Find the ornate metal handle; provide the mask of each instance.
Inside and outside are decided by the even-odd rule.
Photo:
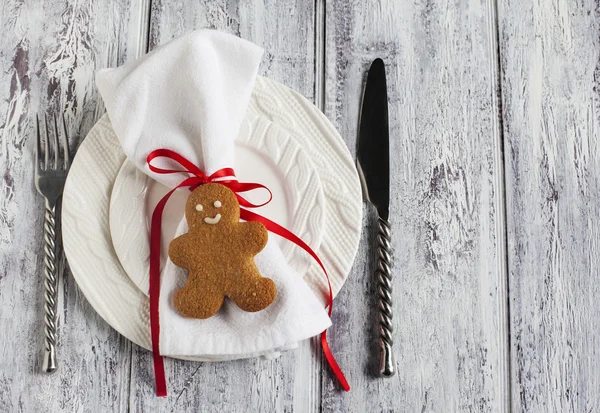
[[[392,300],[391,248],[391,228],[389,222],[381,218],[378,219],[379,227],[377,238],[378,248],[378,264],[377,269],[379,301],[379,326],[380,338],[379,340],[381,353],[380,366],[380,375],[384,377],[392,377],[395,373],[395,364],[392,350],[393,342],[392,334],[393,330],[392,319],[393,319]]]
[[[45,273],[44,316],[45,325],[44,354],[42,370],[47,373],[52,373],[57,369],[56,350],[57,326],[58,277],[56,255],[56,237],[55,206],[46,201],[45,217],[44,224]]]

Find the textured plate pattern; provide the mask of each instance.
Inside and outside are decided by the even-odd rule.
[[[287,129],[291,136],[300,143],[318,172],[326,199],[326,221],[322,244],[318,252],[328,271],[335,296],[339,292],[351,268],[358,246],[362,222],[362,195],[358,177],[354,162],[342,138],[324,114],[301,95],[283,85],[260,76],[256,83],[249,109]],[[319,266],[312,264],[304,279],[312,286],[317,286],[322,291],[327,291],[327,285]]]
[[[62,225],[64,249],[76,282],[92,306],[112,327],[135,343],[146,348],[151,347],[148,319],[148,300],[128,278],[114,254],[109,228],[109,199],[113,182],[125,158],[118,141],[112,130],[108,117],[104,116],[92,129],[81,145],[75,158],[66,182],[63,196]],[[93,170],[93,178],[89,175]]]
[[[291,224],[287,227],[297,235],[317,252],[321,244],[326,220],[325,216],[326,204],[320,179],[316,169],[306,152],[298,142],[292,138],[288,131],[264,117],[249,112],[246,119],[250,133],[242,134],[239,140],[268,154],[287,183],[287,198],[292,204],[288,206],[291,213]],[[312,258],[296,247],[290,242],[283,242],[282,251],[286,257],[290,266],[301,274],[306,274],[312,262]]]
[[[317,252],[321,243],[325,219],[325,201],[319,177],[314,166],[298,142],[290,136],[287,131],[270,121],[253,113],[249,113],[244,120],[236,144],[252,148],[266,156],[263,161],[272,164],[284,183],[282,191],[274,192],[274,202],[287,209],[289,218],[287,228],[296,234]],[[149,235],[147,225],[147,203],[146,199],[152,180],[131,163],[126,161],[117,176],[110,200],[110,229],[115,251],[123,267],[135,285],[147,296],[149,267]],[[312,258],[289,242],[282,242],[282,250],[292,268],[300,274],[306,274],[311,262]],[[181,196],[184,203],[187,195],[186,191],[181,191],[172,196]],[[182,211],[177,210],[174,222],[178,223],[182,216]],[[250,167],[261,168],[269,168],[255,162]],[[167,251],[167,244],[162,247],[163,253]],[[245,180],[244,176],[239,176],[240,180]]]
[[[144,211],[146,194],[148,187],[148,177],[131,163],[125,160],[115,180],[110,199],[110,232],[115,252],[122,266],[133,283],[143,292],[147,295],[148,289],[148,277],[140,277],[139,274],[149,274],[149,255],[148,232]]]

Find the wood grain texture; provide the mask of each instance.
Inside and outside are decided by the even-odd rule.
[[[0,213],[0,411],[29,411],[377,412],[382,411],[551,412],[600,410],[598,333],[600,322],[598,275],[600,170],[599,140],[600,130],[600,6],[597,0],[543,2],[539,0],[400,0],[360,1],[190,0],[125,1],[57,0],[30,1],[4,0],[0,6],[0,168],[2,175]],[[351,393],[341,392],[321,358],[320,345],[311,341],[275,360],[245,360],[223,363],[194,363],[167,359],[170,398],[155,399],[151,354],[124,339],[95,314],[67,272],[60,312],[59,372],[52,376],[41,375],[42,309],[42,203],[33,186],[33,114],[65,109],[73,147],[79,142],[104,111],[92,79],[97,68],[120,65],[182,33],[197,28],[214,28],[238,35],[266,48],[260,73],[296,89],[324,109],[354,152],[364,74],[374,57],[383,57],[387,65],[390,100],[392,195],[391,214],[394,254],[395,352],[398,374],[388,381],[374,377],[377,364],[373,210],[366,214],[361,248],[349,280],[337,298],[329,341],[351,384]]]
[[[507,194],[508,259],[510,278],[513,412],[590,412],[600,410],[599,378],[600,362],[598,335],[600,328],[599,286],[600,212],[600,154],[599,150],[600,100],[600,7],[597,1],[557,2],[551,4],[534,0],[519,1],[503,0],[499,2],[499,22]]]
[[[315,50],[314,45],[314,4],[307,2],[264,0],[181,0],[175,3],[161,0],[153,0],[152,5],[149,45],[150,50],[183,33],[200,28],[218,29],[239,36],[263,47],[265,51],[259,74],[283,83],[301,93],[311,101],[314,97]]]
[[[283,412],[292,411],[303,412],[318,411],[320,404],[320,349],[306,341],[297,350],[283,354],[280,358],[273,360],[254,359],[220,363],[197,363],[168,359],[166,363],[170,395],[168,399],[155,399],[154,394],[152,363],[150,354],[144,350],[135,348],[132,369],[132,411],[193,411],[200,409],[204,412]],[[200,28],[208,28],[222,30],[252,41],[266,49],[259,73],[294,88],[312,100],[315,94],[314,73],[315,69],[314,28],[314,5],[309,2],[244,0],[236,1],[185,1],[173,2],[153,1],[150,22],[149,48],[152,49],[185,32]]]
[[[43,340],[43,272],[43,247],[42,243],[43,201],[33,186],[33,151],[35,136],[33,119],[36,113],[65,110],[73,147],[86,134],[103,110],[92,82],[95,69],[109,65],[116,65],[137,54],[141,8],[124,1],[95,2],[91,1],[51,1],[29,2],[6,0],[1,5],[0,22],[3,32],[0,42],[0,167],[3,179],[0,201],[0,259],[2,270],[0,279],[0,412],[75,411],[88,412],[125,410],[129,401],[129,373],[131,361],[131,345],[98,317],[79,291],[68,273],[64,279],[65,298],[59,309],[62,325],[59,332],[58,357],[59,371],[50,377],[40,372]]]
[[[385,411],[447,411],[496,412],[508,410],[508,367],[506,326],[504,254],[500,143],[498,122],[496,38],[494,34],[495,8],[492,1],[382,1],[374,3],[345,0],[327,3],[326,15],[325,113],[339,129],[352,151],[355,147],[360,100],[365,72],[374,58],[382,56],[387,66],[389,102],[392,198],[390,212],[394,254],[394,295],[396,376],[388,380],[374,377],[378,362],[375,335],[376,310],[373,213],[366,214],[364,238],[352,273],[337,299],[330,342],[350,380],[353,391],[342,395],[327,374],[323,378],[323,410],[344,412]]]

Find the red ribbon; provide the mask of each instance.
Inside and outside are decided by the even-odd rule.
[[[240,204],[240,218],[246,221],[254,221],[262,223],[268,231],[281,236],[294,243],[306,251],[319,265],[326,276],[328,287],[327,303],[328,315],[332,314],[333,295],[329,277],[323,264],[315,252],[303,241],[293,233],[276,223],[262,216],[241,207],[252,208],[260,207],[270,202],[272,198],[272,193],[266,186],[256,183],[243,183],[236,180],[233,168],[223,168],[208,176],[199,168],[187,159],[175,152],[167,149],[159,149],[150,153],[146,160],[150,171],[160,174],[182,173],[191,175],[170,191],[161,199],[155,208],[152,215],[150,235],[150,272],[149,287],[150,309],[150,321],[153,357],[157,397],[163,397],[167,395],[166,381],[163,358],[160,354],[159,344],[160,330],[159,318],[161,225],[163,212],[166,204],[171,195],[179,188],[186,187],[192,190],[201,185],[212,182],[218,183],[226,186],[234,192]],[[321,335],[321,343],[325,357],[333,372],[345,391],[349,391],[350,387],[341,369],[337,363],[328,345],[325,329]],[[253,204],[238,194],[257,189],[266,189],[269,193],[269,199],[261,204]],[[156,167],[151,164],[152,160],[162,157],[177,162],[184,170],[165,169]]]

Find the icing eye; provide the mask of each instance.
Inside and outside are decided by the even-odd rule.
[[[197,204],[195,207],[196,211],[201,212],[203,210],[203,206],[201,204]]]
[[[214,207],[219,208],[222,206],[222,203],[218,200],[214,202]]]

